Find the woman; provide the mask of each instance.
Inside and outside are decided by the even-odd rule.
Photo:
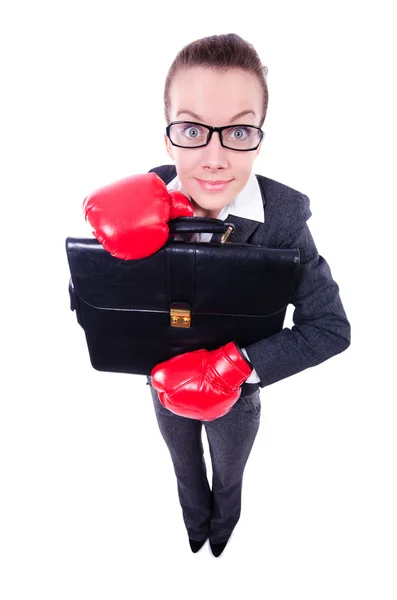
[[[209,37],[190,43],[177,54],[166,78],[164,97],[166,126],[165,141],[168,154],[175,164],[155,168],[145,175],[133,177],[95,193],[85,200],[86,217],[94,228],[93,233],[114,256],[131,259],[147,256],[159,249],[168,239],[167,221],[178,216],[201,216],[232,220],[237,226],[232,238],[263,246],[300,248],[301,266],[291,302],[295,306],[293,327],[242,349],[233,341],[216,350],[185,353],[155,366],[148,378],[159,428],[170,452],[177,480],[179,498],[192,552],[198,552],[208,537],[214,556],[222,553],[240,517],[243,473],[259,428],[261,407],[260,388],[318,364],[346,349],[350,343],[350,327],[339,296],[339,289],[326,262],[318,253],[306,223],[311,214],[308,197],[274,180],[253,174],[254,162],[261,149],[268,99],[266,72],[254,48],[236,34]],[[201,435],[203,424],[207,434],[213,470],[212,490],[207,480]],[[95,217],[99,207],[113,225],[105,228]],[[127,212],[130,225],[127,233],[119,226]],[[212,234],[195,234],[194,241],[208,241]]]

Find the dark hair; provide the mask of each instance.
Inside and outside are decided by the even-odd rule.
[[[251,73],[257,77],[263,90],[263,103],[261,119],[259,124],[261,128],[266,116],[268,104],[268,90],[266,81],[268,70],[266,66],[262,65],[260,58],[253,46],[236,34],[230,33],[205,37],[192,42],[182,48],[176,56],[167,74],[164,91],[164,112],[167,125],[170,121],[169,115],[171,103],[170,96],[170,89],[172,81],[178,71],[194,67],[216,68],[223,73],[231,69],[240,69]]]

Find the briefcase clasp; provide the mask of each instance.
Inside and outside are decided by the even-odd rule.
[[[233,227],[228,226],[227,230],[222,236],[220,242],[221,244],[225,244],[228,238],[233,230]]]
[[[176,327],[189,328],[191,325],[191,310],[190,306],[186,303],[173,303],[170,308],[170,323],[172,327]]]

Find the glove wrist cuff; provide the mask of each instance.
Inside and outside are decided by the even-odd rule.
[[[219,355],[212,365],[223,381],[226,382],[230,389],[238,389],[250,375],[253,369],[248,362],[236,343],[232,341],[228,343],[220,349]]]

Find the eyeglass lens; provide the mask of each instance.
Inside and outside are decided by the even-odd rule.
[[[180,146],[187,147],[195,147],[207,144],[207,139],[209,135],[209,130],[204,126],[196,124],[191,124],[185,123],[172,124],[169,131],[170,137],[172,142]],[[224,145],[232,149],[247,150],[256,147],[259,143],[261,136],[261,132],[257,129],[247,126],[240,126],[239,125],[229,127],[221,132]]]

